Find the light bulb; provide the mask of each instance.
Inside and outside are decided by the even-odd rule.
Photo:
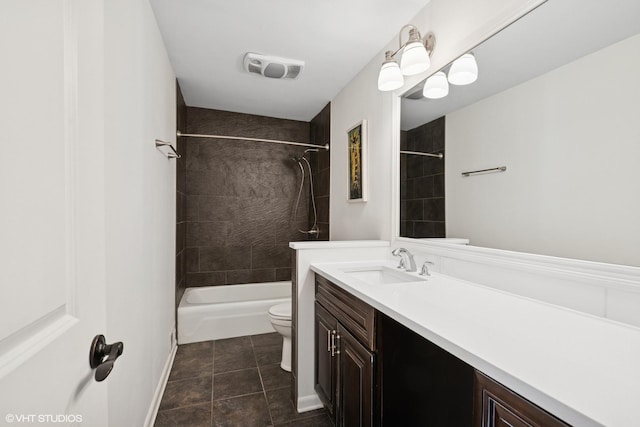
[[[430,99],[437,99],[442,98],[448,95],[449,91],[449,86],[445,72],[439,71],[427,79],[424,86],[423,91],[423,96]]]
[[[402,87],[404,83],[404,79],[401,71],[396,61],[392,59],[389,51],[387,57],[380,70],[378,80],[378,89],[381,91],[391,91]]]
[[[466,53],[453,62],[449,71],[448,80],[451,84],[458,85],[467,85],[476,81],[478,76],[478,67],[474,55],[471,53]]]
[[[430,58],[422,42],[423,41],[415,41],[407,44],[403,50],[400,64],[400,68],[405,75],[414,75],[426,71],[430,65]]]

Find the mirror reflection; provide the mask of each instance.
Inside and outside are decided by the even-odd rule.
[[[464,86],[449,85],[449,94],[439,99],[423,98],[424,81],[402,97],[400,151],[412,153],[400,155],[400,236],[414,238],[445,237],[468,238],[471,245],[603,262],[640,266],[636,239],[640,238],[640,135],[640,54],[640,2],[621,1],[614,8],[600,1],[550,0],[473,50],[478,70],[477,82]],[[492,170],[466,176],[462,173],[486,169]],[[422,154],[444,154],[443,159]]]

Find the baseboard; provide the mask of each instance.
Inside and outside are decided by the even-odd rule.
[[[144,423],[144,427],[153,427],[159,408],[163,394],[167,384],[168,380],[178,347],[176,343],[174,342],[169,356],[164,367],[161,377],[156,389],[150,405],[148,413]]]
[[[317,394],[307,396],[299,396],[297,402],[297,411],[301,413],[311,411],[317,409],[323,408],[323,405]]]

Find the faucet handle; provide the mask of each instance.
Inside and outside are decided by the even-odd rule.
[[[397,248],[392,251],[392,255],[402,258],[398,268],[404,268],[408,272],[413,272],[417,271],[413,254],[405,248]]]
[[[405,258],[401,255],[407,250],[403,248],[397,248],[392,251],[392,255],[396,257],[400,257],[399,265],[396,267],[399,269],[406,269],[406,265],[404,259]]]
[[[423,263],[420,274],[418,275],[425,276],[429,276],[431,275],[428,268],[428,265],[434,265],[434,262],[432,262],[427,260]]]

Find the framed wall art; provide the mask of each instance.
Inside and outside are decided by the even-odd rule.
[[[348,173],[349,177],[348,188],[348,201],[353,202],[367,202],[367,125],[366,120],[362,120],[347,130],[348,144]]]

